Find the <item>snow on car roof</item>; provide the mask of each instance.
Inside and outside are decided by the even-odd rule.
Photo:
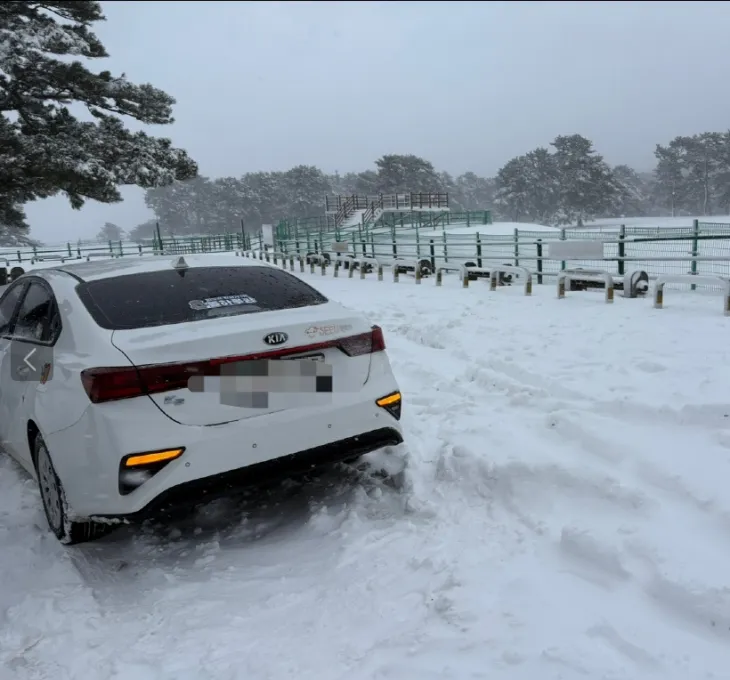
[[[264,261],[231,255],[210,254],[200,255],[172,255],[117,258],[66,264],[34,272],[38,274],[49,273],[61,271],[71,274],[86,281],[158,271],[174,268],[180,257],[184,258],[186,264],[190,267],[210,267],[255,266],[267,267],[274,266]]]

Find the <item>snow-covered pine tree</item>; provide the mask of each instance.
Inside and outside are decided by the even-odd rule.
[[[673,216],[682,213],[685,202],[685,195],[686,191],[681,153],[675,141],[665,147],[659,144],[656,145],[655,154],[657,165],[654,172],[655,180],[654,190],[655,200],[658,206]]]
[[[533,188],[530,183],[526,156],[518,156],[510,160],[498,171],[496,179],[496,189],[494,197],[494,203],[501,215],[512,221],[526,221],[529,217],[531,206]]]
[[[321,215],[323,211],[323,197],[331,192],[330,182],[321,170],[314,166],[299,165],[283,173],[281,189],[283,193],[281,197],[286,203],[288,212],[280,217],[292,216],[301,217],[308,217]]]
[[[107,221],[97,235],[97,240],[104,242],[111,241],[118,241],[124,239],[124,230],[116,224]]]
[[[538,148],[524,155],[512,159],[499,171],[496,179],[497,187],[494,201],[501,215],[515,221],[528,221],[543,224],[552,224],[555,220],[559,197],[559,178],[554,157],[546,148]]]
[[[439,175],[431,162],[414,155],[387,154],[376,161],[378,180],[377,191],[386,194],[405,192],[424,193],[437,192],[441,190],[441,183]]]
[[[647,214],[651,208],[650,188],[645,180],[641,178],[637,172],[627,165],[618,165],[613,168],[613,175],[617,185],[617,191],[610,211],[607,216],[625,217],[642,216]]]
[[[722,146],[722,134],[710,132],[681,138],[681,144],[683,148],[683,160],[686,170],[685,178],[689,199],[694,206],[693,213],[705,216],[714,215],[716,180],[721,171],[720,162],[720,150]]]
[[[156,235],[156,230],[157,222],[155,219],[151,219],[134,227],[129,233],[129,238],[136,243],[142,243],[154,239]]]
[[[593,142],[578,134],[567,136],[559,136],[551,143],[555,150],[554,157],[560,182],[557,224],[575,224],[582,226],[585,221],[601,216],[609,211],[618,192],[618,187],[609,166],[593,148]]]
[[[527,208],[527,215],[530,221],[540,224],[552,224],[555,220],[559,204],[560,190],[560,177],[554,155],[550,154],[548,149],[540,147],[524,155],[523,167],[528,182],[531,188]]]
[[[679,136],[672,139],[667,146],[657,145],[655,152],[657,163],[655,171],[657,200],[662,209],[674,215],[712,215],[718,212],[725,213],[730,209],[730,133],[707,132],[690,136]]]
[[[715,178],[715,185],[714,189],[716,204],[721,214],[730,214],[730,132],[725,132],[720,134],[717,148],[717,170]]]
[[[80,208],[88,198],[107,203],[121,201],[118,185],[158,186],[196,175],[197,167],[184,151],[172,147],[170,140],[127,131],[120,116],[127,116],[147,124],[170,124],[174,98],[148,84],[134,85],[122,75],[117,77],[106,71],[95,73],[80,61],[108,57],[105,48],[89,27],[104,18],[99,2],[85,0],[36,2],[21,0],[0,3],[0,187],[0,224],[21,233],[27,229],[22,205],[34,200],[64,193],[74,208]],[[84,104],[91,120],[79,120],[68,108],[73,103]]]
[[[472,172],[467,172],[456,178],[456,190],[465,210],[491,209],[494,198],[494,193],[496,189],[496,180],[492,178],[485,178],[478,176]]]

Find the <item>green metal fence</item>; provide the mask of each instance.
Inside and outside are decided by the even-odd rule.
[[[429,259],[434,267],[452,263],[456,265],[470,262],[482,267],[489,262],[524,266],[536,273],[540,279],[544,276],[554,276],[569,265],[565,262],[549,259],[546,244],[558,240],[599,240],[604,242],[604,260],[570,260],[569,267],[600,268],[620,276],[630,269],[644,269],[652,276],[663,274],[698,274],[730,276],[730,224],[695,223],[685,228],[666,228],[622,227],[611,233],[597,231],[593,229],[564,229],[553,233],[515,229],[511,235],[497,235],[475,227],[473,233],[455,234],[444,231],[434,233],[420,230],[372,233],[365,239],[355,232],[348,234],[349,254],[356,257]],[[307,233],[300,239],[281,240],[277,244],[277,250],[288,254],[303,255],[329,250],[330,242],[317,239],[317,234]]]
[[[202,236],[168,237],[160,239],[149,239],[141,242],[119,241],[110,241],[105,244],[97,242],[80,242],[45,246],[12,248],[0,248],[0,263],[10,267],[16,264],[32,264],[44,262],[57,262],[73,260],[85,260],[133,256],[168,254],[187,254],[240,251],[260,246],[260,237],[252,239],[251,235],[236,233]]]
[[[440,212],[427,211],[385,212],[376,220],[345,228],[335,227],[332,216],[325,215],[306,218],[280,221],[275,229],[276,239],[280,241],[305,239],[308,235],[321,241],[325,239],[342,240],[349,238],[351,233],[357,233],[360,238],[369,239],[371,234],[400,230],[429,230],[443,229],[454,224],[470,226],[493,224],[490,210],[452,212],[448,211]]]
[[[434,266],[472,262],[478,266],[495,263],[525,266],[538,275],[538,280],[555,275],[566,266],[604,269],[620,275],[631,269],[644,269],[652,276],[663,274],[702,274],[730,277],[730,224],[694,222],[685,227],[620,227],[612,231],[591,229],[566,229],[550,232],[515,229],[513,233],[506,235],[490,233],[490,225],[468,223],[464,219],[462,233],[450,233],[443,229],[394,227],[366,232],[342,232],[340,240],[349,243],[349,255],[382,258],[428,259]],[[226,234],[203,236],[169,237],[142,242],[70,243],[49,247],[0,249],[0,262],[4,259],[7,266],[45,262],[162,254],[194,254],[264,249],[260,237],[235,232]],[[601,240],[604,244],[604,259],[565,262],[549,259],[547,244],[556,240]],[[291,255],[304,255],[329,251],[336,235],[329,232],[303,231],[298,237],[277,240],[275,250]]]

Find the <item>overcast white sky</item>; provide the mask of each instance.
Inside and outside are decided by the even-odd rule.
[[[205,176],[240,175],[248,171],[283,170],[299,164],[315,164],[325,171],[362,171],[384,153],[411,153],[427,158],[440,170],[493,175],[509,158],[550,142],[556,135],[578,133],[588,136],[611,164],[627,163],[642,171],[653,168],[655,143],[665,143],[676,135],[725,130],[730,124],[730,54],[727,41],[730,2],[600,2],[358,1],[331,2],[143,1],[102,3],[108,20],[96,30],[112,57],[97,66],[162,88],[177,98],[175,125],[152,130],[189,150]],[[26,206],[34,236],[48,243],[93,237],[106,220],[129,229],[150,217],[139,190],[129,187],[125,203],[106,206],[90,202],[82,211],[72,211],[61,197]]]

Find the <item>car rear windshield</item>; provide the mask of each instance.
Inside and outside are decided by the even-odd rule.
[[[281,270],[256,266],[190,268],[182,271],[169,270],[123,275],[82,283],[77,286],[78,295],[98,325],[109,330],[125,330],[175,324],[242,314],[289,309],[326,303],[328,299],[298,278]]]

